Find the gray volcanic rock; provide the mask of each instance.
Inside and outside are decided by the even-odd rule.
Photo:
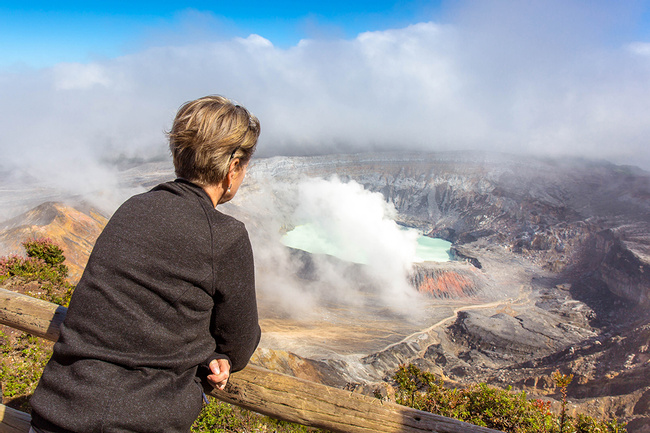
[[[275,181],[294,182],[305,176],[327,178],[334,174],[344,180],[354,180],[369,190],[382,193],[386,200],[394,204],[402,222],[453,242],[457,252],[460,245],[487,238],[491,243],[501,245],[556,273],[566,271],[579,281],[584,274],[596,272],[612,293],[645,304],[648,296],[648,272],[643,272],[650,263],[650,175],[638,169],[584,160],[562,161],[480,153],[445,152],[434,154],[402,153],[386,153],[311,157],[273,158],[256,162],[250,171],[253,182]],[[481,261],[473,257],[475,265]],[[611,236],[604,233],[610,229]]]
[[[612,293],[642,306],[650,306],[650,274],[648,266],[650,255],[647,250],[650,245],[648,241],[648,227],[639,224],[634,227],[621,227],[615,230],[607,230],[598,234],[596,245],[596,249],[604,255],[603,259],[598,268],[598,273]]]
[[[593,332],[565,324],[559,317],[539,309],[535,311],[528,311],[515,315],[502,312],[490,315],[480,311],[464,311],[460,312],[454,325],[449,329],[452,336],[458,340],[462,339],[469,349],[483,353],[489,357],[502,359],[510,362],[542,357],[585,339],[594,336]]]

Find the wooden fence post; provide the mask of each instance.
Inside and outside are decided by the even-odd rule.
[[[0,405],[0,433],[28,433],[30,426],[31,416],[28,414],[6,406],[1,404]]]

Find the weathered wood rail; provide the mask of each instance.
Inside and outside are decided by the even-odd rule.
[[[243,370],[232,375],[225,390],[221,391],[214,389],[210,394],[218,399],[276,418],[337,432],[366,433],[380,432],[409,433],[495,433],[496,431],[427,412],[417,410],[377,399],[285,375],[254,366],[248,366]],[[65,316],[67,308],[0,288],[0,323],[28,332],[34,335],[54,341],[58,338],[59,327]],[[22,412],[0,405],[0,433],[28,433],[30,416]]]

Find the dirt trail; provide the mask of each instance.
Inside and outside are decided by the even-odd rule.
[[[385,347],[379,352],[388,350],[398,345],[412,341],[425,336],[430,339],[427,346],[431,344],[435,344],[440,342],[439,338],[432,335],[434,331],[436,331],[446,323],[456,320],[459,312],[461,311],[492,308],[500,306],[509,307],[517,305],[526,305],[530,300],[531,288],[525,285],[521,285],[519,291],[519,296],[516,298],[508,298],[501,300],[480,304],[476,304],[459,306],[453,309],[453,314],[437,322],[426,329],[420,330],[406,336],[401,340]]]

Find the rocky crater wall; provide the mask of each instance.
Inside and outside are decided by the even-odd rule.
[[[302,158],[272,158],[259,163],[260,177],[292,182],[302,176],[322,177],[327,178],[334,174],[344,180],[354,180],[369,190],[381,193],[397,209],[401,223],[421,229],[434,237],[440,237],[454,243],[454,248],[483,239],[502,246],[554,272],[572,271],[573,280],[583,278],[579,273],[597,273],[613,294],[647,306],[649,293],[648,276],[650,241],[650,176],[645,172],[632,168],[581,160],[559,161],[490,154],[468,155],[459,151],[435,154],[411,154],[393,153],[327,156]],[[481,264],[476,258],[467,257],[476,266]]]

